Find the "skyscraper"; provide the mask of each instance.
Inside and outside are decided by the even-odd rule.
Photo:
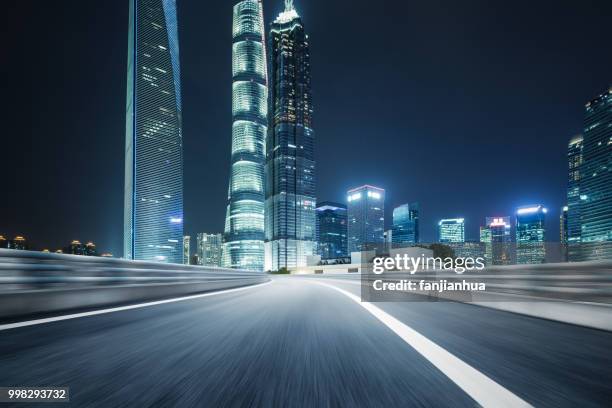
[[[512,263],[512,246],[511,225],[510,216],[505,217],[486,217],[486,229],[489,231],[488,234],[484,234],[484,238],[489,240],[485,242],[485,257],[489,265],[507,265]],[[481,243],[483,236],[481,228]]]
[[[440,243],[458,243],[465,242],[465,233],[464,218],[455,218],[451,219],[443,219],[439,221],[438,226],[438,239]]]
[[[568,206],[564,206],[561,210],[559,219],[560,223],[559,222],[560,228],[560,241],[562,258],[564,261],[568,261]]]
[[[205,233],[197,233],[197,249],[196,251],[199,265],[221,267],[223,244],[223,234]]]
[[[541,205],[532,205],[519,208],[516,213],[516,260],[518,264],[533,264],[544,263],[546,254],[545,249],[545,215],[548,210]]]
[[[362,251],[372,249],[377,246],[384,244],[384,210],[385,190],[381,188],[368,185],[363,186],[352,189],[347,192],[348,210],[348,245],[349,253]]]
[[[179,51],[175,0],[130,0],[128,48],[126,118],[124,213],[124,257],[128,259],[151,260],[175,263],[182,263],[183,211],[183,167],[181,121],[181,101]]]
[[[585,112],[583,152],[583,161],[580,172],[580,182],[581,260],[612,259],[612,87],[608,91],[586,104]]]
[[[264,166],[265,156],[264,145],[267,128],[267,69],[264,34],[263,9],[261,0],[242,0],[233,7],[232,82],[232,137],[231,168],[226,216],[225,239],[223,261],[224,266],[262,271],[264,266]]]
[[[418,203],[403,204],[393,209],[392,244],[414,244],[419,242],[419,208]]]
[[[342,204],[330,202],[322,202],[316,207],[317,215],[317,234],[318,252],[322,259],[332,259],[345,257],[349,257],[347,246],[347,207]]]
[[[570,141],[568,145],[568,171],[567,208],[567,223],[566,225],[567,233],[566,237],[568,261],[576,261],[580,259],[580,241],[581,231],[580,208],[580,183],[581,167],[583,156],[583,135],[576,135]]]
[[[294,7],[292,0],[285,0],[285,9],[272,23],[269,40],[270,70],[269,126],[266,139],[265,192],[265,236],[266,270],[277,270],[284,267],[306,266],[307,255],[314,255],[316,244],[314,133],[312,126],[312,112],[309,40],[301,20]]]
[[[191,237],[187,235],[183,237],[183,258],[182,263],[186,265],[189,265],[191,256],[189,255],[191,254],[190,245]]]

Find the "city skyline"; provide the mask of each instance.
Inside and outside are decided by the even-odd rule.
[[[347,188],[363,183],[370,183],[379,185],[387,190],[387,199],[388,203],[385,218],[390,219],[389,209],[407,200],[420,201],[422,208],[422,219],[423,241],[434,241],[435,227],[435,220],[441,218],[449,216],[460,216],[466,218],[466,238],[473,239],[477,238],[476,230],[481,225],[485,215],[511,213],[516,207],[533,202],[540,202],[551,209],[551,216],[546,218],[551,222],[558,219],[557,211],[564,204],[566,173],[565,150],[569,139],[573,134],[582,132],[582,120],[584,104],[605,90],[609,80],[600,76],[599,79],[585,78],[583,87],[581,91],[572,90],[581,97],[573,96],[571,107],[569,103],[559,110],[552,109],[561,120],[561,116],[569,112],[569,117],[573,117],[573,125],[567,125],[568,121],[556,131],[557,121],[542,120],[546,127],[537,129],[548,142],[547,148],[558,153],[552,157],[559,157],[557,165],[553,165],[557,159],[553,160],[551,165],[531,167],[527,165],[528,169],[511,168],[515,174],[514,183],[507,181],[508,174],[501,171],[491,172],[499,178],[499,185],[502,189],[494,194],[487,193],[487,199],[479,199],[471,206],[469,196],[475,197],[474,190],[464,193],[465,197],[459,196],[455,203],[442,205],[431,198],[432,192],[419,186],[420,178],[430,183],[434,183],[434,177],[424,177],[431,168],[427,165],[422,167],[423,171],[413,172],[414,178],[403,176],[403,182],[398,180],[392,173],[404,168],[406,172],[411,168],[406,164],[399,165],[393,160],[382,161],[377,164],[378,169],[372,170],[371,164],[364,160],[363,147],[359,146],[349,146],[350,154],[346,154],[347,158],[337,157],[340,162],[346,164],[350,163],[351,156],[359,158],[357,164],[353,163],[353,175],[347,176],[341,168],[331,180],[321,181],[322,185],[317,194],[317,200],[334,200],[342,202],[342,198]],[[8,202],[4,204],[5,212],[16,216],[6,221],[6,228],[1,232],[8,236],[23,234],[38,246],[51,247],[60,246],[65,242],[85,236],[90,237],[98,244],[101,249],[120,254],[121,244],[117,242],[117,225],[120,233],[121,217],[122,209],[117,217],[117,208],[121,208],[122,200],[117,201],[117,171],[113,170],[113,166],[117,166],[117,159],[121,160],[121,153],[110,155],[103,161],[93,161],[93,167],[89,168],[89,162],[85,147],[77,148],[67,146],[64,150],[73,155],[60,156],[60,161],[70,165],[74,155],[89,177],[81,179],[71,172],[72,178],[67,180],[66,187],[58,183],[53,186],[43,186],[43,194],[48,197],[49,206],[42,211],[40,215],[28,210],[32,208],[28,201],[37,204],[37,200],[26,200],[32,195],[24,190],[30,188],[33,180],[34,172],[45,181],[48,175],[40,175],[38,171],[33,172],[26,167],[34,165],[30,158],[17,155],[19,160],[26,168],[21,169],[21,178],[30,182],[30,187],[20,187],[9,183],[9,187],[17,187],[18,197],[25,201],[23,210]],[[216,208],[220,207],[218,201],[222,204],[224,193],[218,194],[219,186],[213,183],[209,187],[204,171],[216,166],[208,160],[202,160],[207,165],[199,167],[201,171],[195,172],[191,169],[186,171],[186,184],[190,177],[204,178],[195,187],[192,180],[192,187],[186,187],[189,202],[185,204],[185,234],[194,236],[197,231],[218,231],[222,230],[224,211],[218,212]],[[324,94],[327,82],[323,79],[316,81],[315,92],[315,105],[318,109],[315,113],[317,130],[322,129],[326,137],[317,145],[316,154],[322,155],[321,151],[338,151],[339,143],[346,142],[347,137],[341,133],[335,134],[327,121],[325,125],[325,117],[330,115],[324,105],[320,108],[318,102],[326,103],[322,96],[317,97],[317,93]],[[225,144],[221,142],[212,149],[193,149],[203,156],[208,158],[212,156],[222,156],[218,163],[226,163],[218,165],[219,171],[213,171],[211,175],[217,178],[227,180],[225,174],[229,169],[229,159],[226,152],[229,148],[227,140]],[[313,59],[317,56],[316,63],[312,67],[320,66],[319,75],[325,77],[323,69],[330,66],[321,56],[333,57],[329,49],[325,50],[324,39],[313,34]],[[79,222],[65,215],[61,206],[65,205],[64,200],[66,196],[75,196],[81,198],[75,204],[67,203],[71,214],[78,215],[81,210],[79,207],[85,207],[92,218],[96,218],[98,222],[78,216]],[[315,14],[310,8],[316,9],[316,5],[298,3],[298,7],[304,10],[309,20],[315,20],[318,24],[312,24],[308,27],[321,25],[320,20],[330,22],[324,14]],[[206,143],[219,136],[210,134],[203,138],[202,131],[193,131],[198,128],[192,123],[189,131],[185,133],[186,143],[193,142],[201,138]],[[102,103],[90,112],[84,107],[86,111],[84,116],[92,120],[105,114],[109,110]],[[507,147],[510,154],[517,154],[516,145],[507,141],[505,145],[492,143],[491,149],[492,153]],[[270,6],[267,12],[266,28],[271,18],[282,6],[281,2],[270,3],[266,2],[265,7]],[[179,14],[180,30],[186,30],[185,26],[189,26],[189,13],[179,8]],[[182,53],[183,70],[187,70],[191,89],[195,83],[193,76],[194,68],[185,68],[186,58]],[[105,83],[111,83],[118,82],[125,95],[125,78],[105,77]],[[528,127],[529,115],[518,117],[516,127]],[[193,43],[196,38],[192,35],[184,35],[181,31],[181,51],[185,41]],[[213,92],[214,96],[222,101],[230,97],[226,89],[225,92]],[[316,159],[328,171],[334,167],[329,159],[324,160]],[[117,31],[121,33],[124,40],[127,27],[124,19],[122,24],[118,25]],[[474,170],[473,165],[466,163],[461,173],[467,175]],[[449,150],[455,146],[451,140],[438,139],[443,145],[444,150],[448,144]],[[231,12],[229,5],[223,5],[223,13],[218,13],[225,15],[225,24]],[[46,172],[55,177],[64,173],[51,165],[51,171]],[[113,139],[106,140],[105,143],[117,143],[116,133],[107,130],[103,133],[113,135]],[[212,114],[206,117],[207,121],[216,120],[214,114],[218,108],[224,113],[225,109],[214,107]],[[220,35],[214,39],[224,47],[228,47],[227,35],[224,36],[225,40],[221,42]],[[200,99],[192,94],[191,99],[191,105],[201,106]],[[125,56],[112,63],[124,69]],[[376,135],[376,139],[382,139],[383,144],[389,138],[385,136],[386,131]],[[541,174],[535,173],[530,179],[524,178],[525,174],[532,173],[534,168],[540,170]],[[90,205],[93,197],[104,197],[101,203]],[[551,179],[557,187],[544,186],[543,180]],[[219,120],[221,128],[228,129],[229,120]],[[72,77],[62,82],[69,87],[68,94],[70,94],[70,87],[73,82]],[[113,179],[112,183],[106,181],[99,183],[101,175]],[[536,149],[539,154],[551,158],[550,152]],[[517,132],[517,141],[528,140],[527,136],[521,135]],[[444,163],[444,152],[441,159],[432,160],[438,165]],[[92,130],[93,145],[96,146],[96,141],[95,130]],[[553,224],[548,226],[549,231],[555,230],[559,227]],[[104,116],[102,128],[108,127],[108,122]],[[185,159],[185,163],[194,163],[192,152],[190,160]],[[380,112],[375,109],[377,121],[381,119]],[[44,141],[34,138],[37,144],[45,145]],[[441,192],[433,185],[429,186],[432,191]],[[529,161],[530,153],[524,152],[526,156],[525,163]],[[455,194],[453,187],[444,194]],[[88,180],[92,182],[90,186],[80,181]],[[517,185],[516,180],[522,179],[525,183]],[[121,122],[121,118],[115,115],[113,120]],[[9,158],[6,159],[7,164],[16,163]],[[226,25],[224,31],[215,29],[220,33],[229,31]],[[414,126],[414,132],[419,133],[419,126]],[[383,95],[379,92],[369,92],[373,95]],[[542,186],[546,191],[538,191],[538,186]],[[475,136],[472,140],[476,143],[480,139]],[[389,149],[384,148],[388,154],[394,153]],[[25,218],[25,214],[31,215],[31,220]],[[448,171],[447,167],[442,164],[442,170]],[[222,58],[223,54],[218,58],[227,60],[227,55]],[[493,89],[502,90],[509,90],[503,87]],[[589,73],[597,67],[589,67]],[[415,141],[415,137],[409,137],[409,141]],[[194,115],[193,106],[191,116],[193,121]],[[20,142],[11,142],[18,147]],[[468,132],[467,128],[462,128],[462,132]],[[119,141],[119,152],[121,152],[121,141]],[[227,189],[227,181],[225,181],[225,187],[220,190]],[[70,140],[71,134],[64,135]],[[78,84],[78,74],[74,82]],[[35,132],[27,132],[34,137]],[[549,159],[541,161],[549,164]],[[120,195],[122,190],[121,185],[118,190]],[[406,192],[414,187],[414,192]],[[201,30],[200,26],[191,29]],[[319,116],[323,123],[319,125]],[[122,185],[122,176],[118,184]],[[506,185],[512,185],[511,191]],[[486,158],[481,163],[486,165]],[[382,66],[383,71],[389,68]],[[448,96],[453,97],[448,93],[442,94]],[[64,142],[58,145],[65,147]],[[335,63],[343,63],[336,59]],[[117,128],[117,124],[113,124],[113,128]],[[346,111],[340,114],[346,116]],[[204,192],[197,191],[198,189],[205,190]],[[406,126],[406,130],[413,129]],[[478,179],[480,176],[472,174]],[[206,198],[202,200],[202,193]],[[196,212],[193,208],[200,208]],[[34,151],[33,158],[37,157]],[[105,165],[100,167],[100,162]],[[554,173],[554,178],[549,177]],[[565,91],[572,87],[568,86]],[[313,30],[319,27],[312,27]],[[525,133],[530,134],[530,130]],[[433,150],[431,154],[437,152]],[[206,184],[206,188],[201,187]],[[227,61],[222,62],[226,65]]]

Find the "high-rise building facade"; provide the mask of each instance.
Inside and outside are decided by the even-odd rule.
[[[385,190],[371,185],[365,185],[352,189],[347,192],[348,212],[348,245],[349,253],[373,249],[377,246],[383,245],[385,241],[384,218],[384,212]]]
[[[346,205],[332,202],[323,202],[318,204],[316,209],[317,213],[317,233],[318,253],[322,259],[333,259],[347,257],[349,256],[347,246],[347,223],[347,209]]]
[[[545,215],[548,210],[541,205],[531,205],[517,209],[516,216],[516,262],[519,264],[535,264],[544,263],[546,259],[545,240]]]
[[[581,231],[580,208],[580,184],[581,168],[583,156],[583,135],[576,135],[569,141],[567,154],[568,160],[568,178],[567,201],[567,221],[566,225],[567,233],[566,237],[567,257],[569,261],[576,261],[580,259],[580,241]]]
[[[183,213],[183,159],[182,150],[180,73],[176,5],[176,0],[130,0],[128,48],[126,118],[124,213],[124,257],[130,259],[182,263]]]
[[[264,267],[264,184],[265,140],[267,129],[267,66],[264,33],[263,8],[261,0],[244,0],[237,3],[233,9],[232,80],[232,136],[231,167],[225,227],[225,237],[223,265],[227,267],[262,271]]]
[[[190,244],[191,240],[191,236],[184,236],[183,239],[183,256],[182,263],[186,265],[190,264],[191,253]]]
[[[489,232],[488,235],[488,242],[485,242],[485,258],[488,265],[508,265],[513,263],[511,224],[510,216],[504,217],[486,217],[486,228]]]
[[[456,243],[465,242],[465,231],[464,218],[454,218],[452,219],[443,219],[438,222],[438,241],[441,243]]]
[[[560,238],[561,254],[563,261],[567,262],[569,257],[568,250],[568,206],[564,206],[561,210],[559,220],[560,234]]]
[[[580,218],[581,222],[580,253],[580,260],[612,259],[612,88],[605,93],[586,104],[585,111],[583,151],[583,160],[580,171]]]
[[[285,0],[285,9],[272,23],[269,39],[269,125],[266,142],[265,189],[265,243],[266,271],[306,265],[307,257],[314,254],[316,249],[316,214],[314,146],[315,138],[312,123],[313,109],[311,91],[309,40],[300,17],[293,6],[293,0]]]
[[[223,238],[223,234],[207,233],[197,233],[197,248],[196,252],[199,265],[208,266],[214,266],[218,267],[222,265]]]
[[[403,204],[393,209],[392,243],[399,245],[411,244],[415,244],[419,242],[419,205],[416,203]]]

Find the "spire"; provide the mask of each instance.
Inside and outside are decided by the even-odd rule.
[[[293,2],[293,0],[285,0],[285,12],[292,11],[290,10],[295,10]]]
[[[293,0],[284,0],[285,4],[285,10],[279,14],[274,23],[280,23],[282,24],[287,23],[299,17],[295,9]]]

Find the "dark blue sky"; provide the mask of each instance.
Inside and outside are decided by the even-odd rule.
[[[466,217],[468,238],[476,239],[478,227],[488,215],[510,215],[518,205],[540,203],[550,208],[549,240],[558,239],[558,212],[564,202],[566,179],[566,144],[570,137],[581,130],[584,104],[612,84],[611,33],[612,1],[430,1],[294,0],[311,38],[312,68],[319,200],[343,201],[346,189],[368,182],[386,188],[388,220],[393,206],[409,201],[420,201],[423,240],[434,240],[437,218],[460,216]],[[128,0],[47,2],[24,0],[8,5],[2,69],[5,80],[3,146],[0,157],[4,173],[0,235],[25,234],[35,246],[56,249],[73,239],[94,240],[100,248],[121,255]],[[185,160],[185,233],[222,231],[229,170],[231,126],[231,1],[179,0]],[[282,9],[282,0],[264,0],[267,23]]]

